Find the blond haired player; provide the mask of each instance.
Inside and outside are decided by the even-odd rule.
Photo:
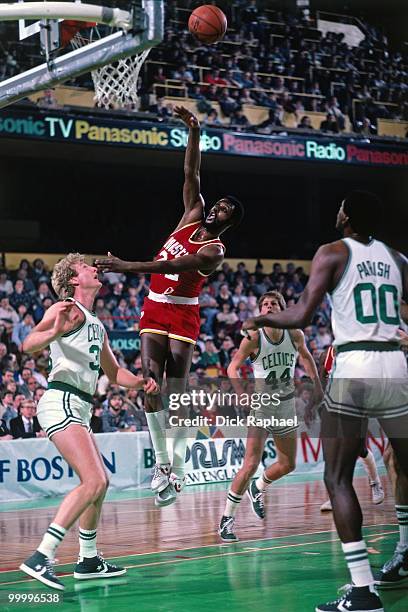
[[[226,504],[218,532],[224,542],[233,542],[238,540],[233,529],[236,512],[245,492],[248,494],[254,514],[261,520],[265,518],[263,496],[267,486],[294,470],[296,466],[297,426],[294,422],[296,417],[295,400],[294,373],[298,355],[301,359],[308,375],[313,380],[315,387],[315,399],[318,404],[322,397],[322,390],[317,368],[312,356],[306,346],[303,332],[299,329],[289,330],[278,330],[266,326],[251,333],[249,337],[242,340],[240,347],[228,368],[228,374],[235,388],[240,392],[239,369],[249,356],[251,358],[255,379],[255,388],[261,387],[263,391],[279,394],[279,404],[267,406],[251,411],[251,415],[259,420],[259,426],[249,426],[243,466],[236,475],[228,492]],[[269,291],[259,298],[259,307],[261,315],[278,313],[286,308],[285,300],[279,291]],[[277,452],[277,461],[264,470],[263,474],[256,480],[250,481],[261,461],[265,443],[269,433],[272,433]],[[266,425],[271,416],[288,421],[286,425]]]
[[[127,570],[106,562],[96,550],[96,530],[104,497],[109,483],[102,459],[89,426],[92,402],[101,366],[111,382],[125,387],[143,389],[148,393],[157,393],[157,385],[153,380],[134,375],[126,369],[120,368],[110,348],[103,325],[92,311],[94,300],[101,286],[96,268],[87,264],[83,255],[72,253],[55,265],[52,277],[52,286],[61,300],[47,310],[42,320],[32,331],[23,343],[23,350],[32,354],[50,345],[51,369],[48,388],[39,401],[37,415],[39,422],[62,456],[78,475],[81,483],[65,497],[36,551],[20,566],[21,570],[52,588],[62,590],[64,586],[54,573],[53,560],[56,550],[70,527],[79,518],[79,558],[73,576],[78,579],[107,578],[124,574]]]

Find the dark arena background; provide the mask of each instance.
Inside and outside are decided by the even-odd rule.
[[[44,433],[19,433],[11,423],[28,399],[36,405],[47,386],[47,348],[32,357],[22,351],[23,340],[57,298],[51,287],[52,267],[65,253],[78,251],[89,256],[89,263],[108,252],[128,261],[152,261],[183,214],[183,163],[188,131],[173,111],[175,105],[185,105],[201,120],[201,189],[207,209],[224,195],[235,195],[246,207],[242,224],[223,235],[227,263],[207,279],[200,301],[201,328],[192,363],[190,384],[210,389],[226,379],[228,367],[240,343],[242,322],[258,313],[256,301],[265,291],[279,289],[289,306],[297,302],[307,283],[311,260],[320,245],[337,239],[336,214],[345,195],[358,188],[376,193],[384,205],[376,236],[407,256],[408,194],[407,3],[400,0],[216,0],[229,21],[225,38],[214,46],[198,42],[187,30],[188,17],[200,1],[165,1],[164,41],[152,49],[139,74],[139,102],[105,108],[95,107],[92,79],[89,72],[0,108],[0,536],[0,610],[31,609],[46,610],[59,600],[59,610],[89,612],[129,610],[175,612],[182,609],[215,612],[227,606],[239,612],[250,610],[285,612],[312,611],[319,602],[329,600],[349,577],[331,512],[319,511],[326,498],[321,441],[302,419],[312,385],[301,363],[295,370],[296,406],[301,421],[295,470],[267,489],[264,523],[255,518],[245,495],[237,515],[238,543],[224,544],[216,533],[232,478],[242,465],[246,442],[245,431],[225,433],[213,423],[194,432],[187,448],[187,486],[174,506],[157,509],[149,486],[154,460],[142,393],[109,384],[102,372],[93,401],[94,430],[111,482],[98,531],[98,547],[106,558],[126,567],[127,575],[109,580],[76,581],[71,574],[78,550],[76,525],[68,533],[57,554],[56,571],[66,586],[63,596],[22,573],[18,566],[37,547],[63,496],[77,483],[76,477]],[[139,319],[150,280],[142,274],[106,275],[95,307],[121,366],[141,374]],[[353,480],[364,514],[364,532],[372,568],[378,571],[392,555],[399,535],[392,486],[383,462],[386,441],[383,431],[369,433],[368,446],[374,456],[385,497],[377,506],[360,460]],[[17,21],[0,21],[0,77],[3,81],[42,63],[38,34],[19,41]],[[324,299],[304,333],[307,346],[317,366],[332,340],[329,299]],[[385,611],[403,612],[408,609],[407,584],[404,589],[380,591]],[[257,475],[277,459],[277,448],[270,436]],[[121,401],[122,419],[114,421],[111,408],[114,401]],[[129,9],[130,2],[100,2],[105,5]],[[251,365],[244,364],[241,376],[252,378]],[[57,593],[61,599],[46,599]]]

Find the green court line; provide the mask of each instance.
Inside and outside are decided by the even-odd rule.
[[[62,612],[117,612],[137,610],[143,612],[179,612],[183,610],[198,612],[217,612],[226,607],[238,612],[246,612],[253,607],[260,612],[311,612],[317,603],[335,598],[337,587],[349,580],[339,541],[334,533],[325,531],[320,534],[296,535],[263,540],[226,545],[214,545],[177,551],[125,557],[120,561],[129,568],[125,577],[108,580],[75,581],[72,576],[62,577],[66,587],[63,604],[57,607]],[[383,537],[375,542],[375,546],[382,554],[370,555],[371,562],[378,568],[393,553],[396,527],[391,525],[383,527],[371,526],[365,529],[367,540]],[[0,606],[3,612],[18,608],[9,607],[5,598],[10,591],[21,593],[49,593],[50,591],[35,581],[24,580],[21,584],[0,585]],[[385,611],[407,612],[407,591],[384,592]],[[32,605],[19,605],[22,610],[34,609],[42,612],[50,609],[49,605]],[[7,579],[21,575],[17,572],[6,572]],[[58,567],[71,571],[72,565]]]

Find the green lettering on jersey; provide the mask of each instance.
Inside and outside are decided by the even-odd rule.
[[[356,285],[353,291],[356,317],[357,321],[363,324],[377,323],[380,319],[384,324],[398,325],[400,321],[399,307],[398,290],[395,285],[387,284],[382,284],[378,289],[378,297],[375,286],[371,283],[361,283]],[[388,313],[387,306],[387,294],[391,296],[393,310],[392,314]],[[389,267],[385,263],[384,275],[389,273]],[[372,314],[365,314],[369,308]],[[377,303],[379,307],[377,312]]]

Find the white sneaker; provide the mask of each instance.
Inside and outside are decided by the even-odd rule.
[[[151,490],[156,493],[163,491],[169,484],[170,464],[155,464],[153,471],[153,475],[151,483]]]
[[[185,477],[180,478],[173,473],[171,473],[169,477],[169,483],[167,487],[163,490],[158,492],[155,497],[155,505],[159,507],[164,507],[172,504],[176,501],[178,493],[180,494],[185,485],[186,479]]]
[[[385,495],[384,496],[384,491],[380,482],[379,481],[375,481],[370,483],[372,499],[373,504],[379,504],[383,502]]]
[[[321,505],[320,510],[321,512],[332,511],[332,505],[330,499],[329,499]]]

